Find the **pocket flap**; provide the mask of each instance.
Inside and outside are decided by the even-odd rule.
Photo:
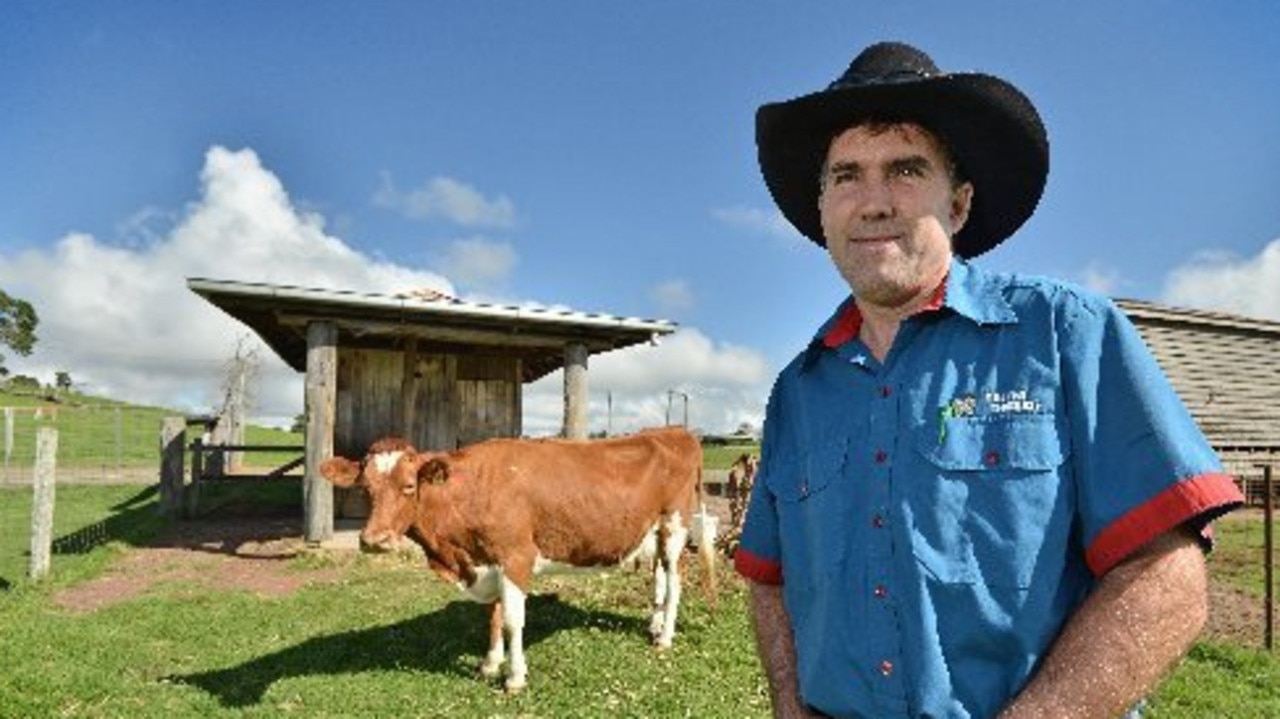
[[[945,470],[976,471],[1010,469],[1046,471],[1057,467],[1064,462],[1068,451],[1054,415],[1009,415],[997,418],[981,417],[948,418],[937,436],[921,439],[918,449],[933,464]]]

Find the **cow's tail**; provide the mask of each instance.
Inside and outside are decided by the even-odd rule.
[[[716,536],[715,519],[707,510],[705,499],[705,487],[703,481],[703,468],[698,466],[697,494],[699,517],[699,534],[697,546],[701,564],[702,584],[704,594],[711,608],[715,609],[718,605],[718,585],[716,571]]]

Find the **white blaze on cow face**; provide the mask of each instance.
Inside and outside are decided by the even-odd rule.
[[[404,455],[404,451],[380,452],[371,458],[370,463],[377,472],[382,475],[390,474],[396,465]]]

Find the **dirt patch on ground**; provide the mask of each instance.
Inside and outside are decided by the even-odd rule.
[[[174,523],[150,545],[131,548],[100,577],[59,592],[53,596],[54,603],[73,611],[91,611],[132,599],[163,588],[200,593],[215,591],[247,591],[266,596],[284,596],[311,582],[332,580],[338,576],[340,570],[333,568],[304,569],[289,561],[307,548],[303,539],[301,519],[252,517],[248,518],[224,517]]]

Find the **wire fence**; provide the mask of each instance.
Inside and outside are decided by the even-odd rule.
[[[3,461],[0,465],[0,484],[29,484],[32,480],[37,448],[37,433],[42,426],[58,429],[57,482],[146,483],[158,481],[159,428],[166,411],[160,409],[104,405],[80,406],[44,405],[36,406],[0,407],[0,447],[3,451]]]

